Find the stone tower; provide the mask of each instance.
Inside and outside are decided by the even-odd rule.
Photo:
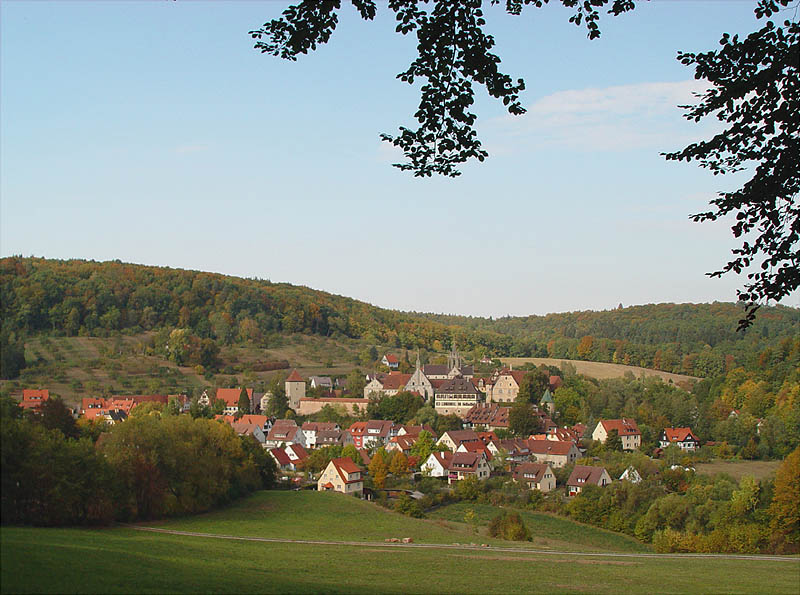
[[[285,381],[285,391],[289,407],[296,412],[298,411],[300,403],[300,399],[305,397],[306,393],[306,386],[305,381],[299,374],[295,368]]]

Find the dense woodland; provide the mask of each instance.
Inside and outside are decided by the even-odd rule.
[[[212,366],[221,346],[250,341],[265,348],[285,334],[300,333],[352,338],[402,349],[420,348],[441,353],[455,338],[461,351],[478,359],[483,356],[549,357],[629,364],[702,377],[716,376],[738,366],[752,366],[765,350],[780,352],[785,339],[800,336],[800,310],[783,307],[762,308],[754,326],[745,333],[735,331],[744,310],[737,304],[659,304],[596,312],[584,312],[493,319],[398,312],[308,288],[216,274],[113,262],[65,261],[12,257],[0,260],[0,303],[2,317],[3,377],[11,377],[25,362],[19,351],[26,337],[39,334],[102,336],[158,330],[176,362]]]
[[[0,403],[0,438],[2,445],[2,520],[4,524],[64,525],[87,524],[107,524],[113,521],[144,520],[168,516],[203,512],[256,490],[273,487],[276,474],[275,462],[254,438],[238,436],[230,426],[210,419],[177,414],[157,404],[135,408],[127,422],[110,426],[85,420],[76,423],[67,407],[57,398],[47,400],[38,416],[25,413],[13,399],[1,398]]]

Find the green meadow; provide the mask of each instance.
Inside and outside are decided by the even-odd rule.
[[[99,529],[59,529],[2,527],[2,593],[174,593],[197,592],[229,593],[250,592],[306,593],[410,593],[611,592],[686,593],[796,593],[800,578],[800,560],[786,561],[743,559],[627,557],[636,547],[606,541],[606,551],[618,551],[620,556],[606,557],[484,549],[415,549],[374,545],[388,537],[413,537],[416,543],[490,542],[476,535],[464,524],[443,519],[425,520],[410,519],[351,498],[332,494],[285,492],[262,492],[225,510],[186,519],[157,523],[158,528],[243,536],[295,539],[364,541],[364,545],[329,545],[244,541],[145,532],[126,527]],[[582,525],[560,530],[555,518],[549,528],[558,533],[558,543],[574,550],[603,549],[603,543]],[[476,516],[485,516],[489,512],[478,508]],[[492,541],[495,547],[511,543]]]

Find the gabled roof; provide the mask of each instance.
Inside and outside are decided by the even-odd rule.
[[[693,433],[690,427],[680,427],[678,428],[665,428],[664,431],[666,438],[669,442],[683,442],[692,439],[699,442],[699,440]]]
[[[577,443],[579,440],[578,434],[574,429],[566,428],[555,428],[548,432],[548,435],[560,441],[571,441]]]
[[[238,405],[239,399],[241,392],[241,388],[218,388],[216,392],[216,399],[224,401],[228,407],[234,407]],[[252,400],[253,389],[248,387],[247,392],[248,398]]]
[[[384,390],[402,390],[411,378],[412,374],[396,373],[391,373],[383,378],[382,385]]]
[[[289,376],[286,378],[286,382],[305,382],[304,380],[297,371],[296,369],[293,369]]]
[[[487,446],[483,442],[479,441],[477,442],[465,442],[459,445],[458,449],[463,451],[477,453],[483,453],[489,462],[492,460],[492,455]]]
[[[537,463],[525,462],[516,466],[513,472],[513,477],[518,481],[533,481],[537,483],[541,482],[542,479],[549,466],[547,463]]]
[[[453,430],[445,432],[442,436],[443,439],[446,434],[457,446],[463,442],[474,441],[479,441],[480,439],[477,434],[477,433],[472,430]]]
[[[293,440],[299,428],[293,420],[281,419],[283,420],[276,420],[269,432],[267,439],[271,441],[280,441]]]
[[[400,363],[398,359],[395,355],[387,353],[384,357],[388,363],[393,364],[395,364]]]
[[[447,365],[433,364],[425,364],[422,369],[423,369],[423,373],[427,376],[435,375],[440,376],[449,374],[450,370]]]
[[[480,403],[472,407],[465,415],[464,421],[476,425],[486,425],[502,427],[508,427],[508,418],[511,407],[500,407],[497,403],[488,404]]]
[[[409,436],[418,437],[422,431],[426,431],[432,436],[435,441],[438,437],[435,431],[431,426],[427,424],[421,425],[403,425],[402,427],[406,433],[403,435]]]
[[[469,470],[476,471],[483,453],[469,452],[461,452],[459,453],[454,453],[449,466],[449,470],[457,470],[462,471]]]
[[[339,457],[331,460],[331,463],[334,467],[344,483],[355,483],[363,481],[360,477],[357,479],[348,479],[348,475],[356,473],[361,473],[361,469],[348,457]]]
[[[284,450],[279,448],[273,448],[269,450],[269,452],[277,462],[281,466],[286,466],[292,464],[291,460]]]
[[[235,422],[231,424],[235,432],[240,435],[253,435],[255,430],[258,426],[256,424],[252,424],[239,421],[241,422]]]
[[[241,422],[257,425],[263,429],[267,423],[269,418],[265,415],[255,414],[243,414],[239,419],[240,423]]]
[[[394,424],[394,422],[387,420],[370,420],[365,423],[365,433],[372,436],[388,437]]]
[[[307,451],[299,444],[294,443],[286,447],[285,450],[288,456],[288,451],[292,451],[297,458],[301,461],[305,460],[309,456]]]
[[[595,485],[599,485],[601,479],[605,469],[601,467],[588,466],[580,465],[576,465],[573,470],[567,482],[567,485],[574,486]]]
[[[319,445],[330,444],[334,444],[340,442],[344,433],[340,430],[332,429],[326,430],[318,430],[316,434],[316,440]]]
[[[448,394],[465,394],[473,396],[481,393],[474,384],[468,379],[461,377],[456,377],[443,382],[436,392],[438,396],[439,393]]]
[[[418,438],[418,435],[410,435],[406,434],[401,436],[396,436],[391,439],[391,442],[397,444],[401,450],[406,451],[410,450]]]
[[[50,397],[50,391],[45,388],[26,388],[22,390],[22,401],[47,401]]]
[[[563,385],[563,381],[561,377],[557,375],[551,375],[549,379],[550,386],[554,392]]]
[[[572,449],[576,448],[574,443],[572,442],[548,440],[528,440],[527,443],[528,447],[533,454],[567,456]]]
[[[521,370],[511,370],[507,368],[503,368],[497,375],[497,379],[494,380],[496,384],[496,380],[503,376],[509,376],[514,379],[517,385],[520,386],[524,377],[528,372]]]
[[[332,379],[328,376],[310,376],[309,379],[311,382],[317,386],[323,386],[332,387],[333,383]]]
[[[453,453],[449,451],[435,451],[430,454],[436,459],[436,460],[444,469],[448,469],[453,457]]]
[[[600,422],[607,433],[613,430],[617,430],[619,436],[626,436],[641,435],[635,420],[628,418],[621,418],[623,419],[600,420]]]
[[[366,422],[361,421],[355,422],[347,429],[354,437],[359,436],[364,434],[366,430]]]
[[[540,402],[541,403],[553,403],[553,399],[551,394],[549,388],[547,388],[544,393]]]

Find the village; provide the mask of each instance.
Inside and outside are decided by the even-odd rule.
[[[642,476],[633,465],[616,478],[604,466],[585,464],[588,445],[613,443],[618,451],[638,451],[643,438],[634,418],[600,419],[591,428],[582,423],[560,426],[552,394],[562,386],[562,377],[553,374],[540,397],[528,407],[536,420],[537,433],[522,436],[511,433],[509,417],[528,371],[502,367],[485,376],[476,376],[473,365],[467,365],[453,346],[445,364],[421,364],[418,355],[413,373],[400,373],[398,357],[387,352],[380,361],[388,371],[366,375],[363,394],[355,396],[343,392],[344,380],[319,375],[304,379],[295,368],[285,379],[284,388],[289,410],[285,419],[266,415],[272,392],[256,393],[251,387],[218,388],[211,395],[207,389],[196,401],[202,408],[216,406],[215,420],[230,425],[236,434],[251,438],[270,454],[279,472],[282,486],[332,491],[369,499],[375,498],[389,472],[415,480],[425,477],[437,478],[447,487],[466,480],[481,482],[498,475],[545,494],[561,489],[565,498],[579,494],[588,485],[604,487],[615,481],[641,482]],[[457,419],[461,427],[437,433],[430,424],[409,424],[390,419],[358,419],[345,428],[333,421],[312,421],[324,407],[338,407],[364,418],[370,403],[402,393],[414,394],[439,415]],[[145,406],[156,411],[169,410],[173,414],[189,414],[193,401],[185,395],[135,395],[104,398],[85,397],[73,415],[89,422],[111,425],[124,423],[134,408]],[[672,445],[685,452],[694,452],[701,443],[689,427],[664,427],[653,456]],[[25,389],[19,406],[34,412],[50,397],[48,389]],[[316,458],[311,465],[311,455],[318,451],[342,455]],[[568,466],[571,470],[559,485],[556,472]],[[413,499],[423,496],[417,490],[406,490]],[[384,461],[372,466],[376,454]],[[311,388],[317,396],[306,396]]]

